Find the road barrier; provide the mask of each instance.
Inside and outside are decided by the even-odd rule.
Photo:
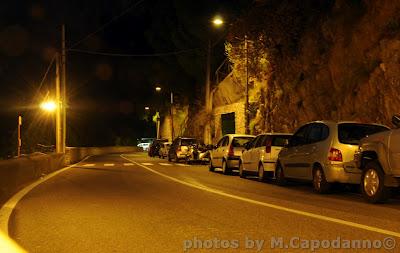
[[[45,175],[60,169],[66,166],[80,161],[88,156],[109,154],[116,153],[125,153],[141,151],[141,149],[137,147],[119,146],[114,147],[67,147],[65,155],[61,154],[50,154],[36,153],[29,155],[25,155],[18,158],[0,161],[0,206],[4,204],[7,200],[25,186]]]

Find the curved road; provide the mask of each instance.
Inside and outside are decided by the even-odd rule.
[[[364,202],[359,194],[344,191],[340,191],[324,196],[314,194],[309,186],[302,184],[293,184],[286,187],[279,187],[270,183],[261,183],[251,178],[246,180],[234,175],[225,176],[218,172],[213,173],[209,172],[207,166],[175,164],[138,154],[112,155],[93,157],[63,172],[34,188],[16,206],[9,221],[9,234],[24,248],[30,252],[182,252],[186,250],[190,252],[204,252],[227,249],[223,252],[257,252],[257,248],[266,252],[284,252],[287,245],[292,252],[302,242],[309,249],[295,250],[310,252],[310,240],[362,240],[392,240],[397,241],[397,247],[388,252],[399,252],[400,244],[400,202],[397,198],[384,205],[371,205]],[[294,245],[288,245],[291,239]],[[343,252],[337,248],[335,252]],[[333,248],[325,250],[331,252]]]

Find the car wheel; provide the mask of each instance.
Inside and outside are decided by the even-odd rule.
[[[330,189],[331,185],[327,181],[322,168],[319,166],[313,169],[313,185],[314,189],[316,192],[321,194],[328,193]]]
[[[239,164],[239,174],[240,178],[246,178],[246,176],[247,176],[245,171],[244,168],[243,164],[241,161]]]
[[[174,162],[178,163],[179,161],[178,156],[175,152],[175,155]]]
[[[265,180],[265,176],[264,169],[262,164],[259,164],[258,169],[258,181],[260,182],[264,182]]]
[[[168,161],[171,162],[172,162],[172,160],[169,154],[168,155]]]
[[[230,172],[230,167],[229,169],[227,163],[224,159],[223,161],[222,164],[222,172],[224,175],[228,175]]]
[[[366,165],[362,173],[361,180],[361,185],[362,193],[364,197],[368,202],[373,203],[377,203],[386,201],[390,196],[390,189],[384,185],[384,174],[380,165],[376,162],[370,162],[366,164]]]
[[[209,171],[214,172],[215,171],[215,167],[213,165],[212,160],[210,157],[209,166]]]
[[[282,186],[286,185],[287,181],[284,175],[284,172],[281,164],[279,163],[281,162],[278,162],[275,170],[275,183],[276,181],[277,185]]]

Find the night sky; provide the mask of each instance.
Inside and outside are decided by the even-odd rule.
[[[1,1],[0,6],[1,21],[0,26],[0,107],[1,157],[11,154],[15,149],[17,115],[22,114],[24,118],[23,133],[26,149],[39,143],[46,144],[54,144],[54,118],[39,111],[38,104],[47,96],[51,97],[54,93],[55,67],[51,68],[47,77],[40,86],[43,77],[55,52],[60,48],[61,24],[66,24],[67,48],[67,80],[69,101],[68,128],[68,145],[73,146],[97,146],[119,144],[132,144],[136,138],[154,135],[153,124],[144,121],[144,106],[167,103],[167,93],[171,90],[181,95],[181,101],[189,104],[198,103],[202,98],[205,70],[205,49],[209,39],[220,42],[214,48],[212,62],[214,69],[224,58],[224,37],[229,33],[229,24],[239,17],[253,1],[209,0],[196,1],[172,0],[130,0],[33,1]],[[228,25],[218,30],[212,27],[210,21],[217,13],[226,19]],[[155,84],[161,84],[164,94],[158,95],[154,93]]]

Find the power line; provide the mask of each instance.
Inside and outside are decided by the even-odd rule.
[[[89,54],[94,55],[98,55],[116,57],[154,57],[171,56],[188,53],[198,50],[200,49],[198,48],[192,48],[194,49],[189,49],[177,51],[167,52],[163,53],[145,54],[124,54],[114,53],[102,52],[86,50],[76,49],[69,49],[69,51],[74,52]]]
[[[130,6],[118,15],[112,18],[107,22],[91,33],[86,36],[82,39],[72,45],[69,49],[71,49],[75,47],[92,36],[103,30],[105,28],[112,23],[125,15],[133,9],[145,1],[146,0],[140,0]]]
[[[56,58],[56,56],[53,56],[53,57],[49,65],[48,66],[46,71],[43,77],[42,78],[42,79],[37,90],[39,92],[44,83],[51,68]]]

